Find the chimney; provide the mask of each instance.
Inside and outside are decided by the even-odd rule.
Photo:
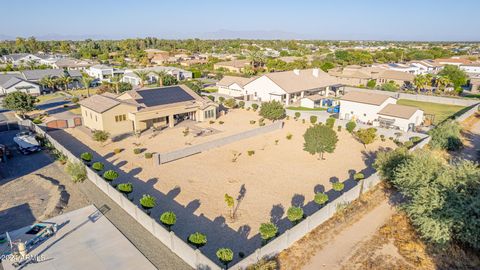
[[[318,78],[319,74],[319,69],[318,68],[314,68],[312,71],[312,74],[313,76]]]
[[[299,69],[294,69],[293,71],[295,75],[299,75],[300,71]]]

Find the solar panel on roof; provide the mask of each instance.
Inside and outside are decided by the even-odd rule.
[[[192,96],[179,86],[172,86],[174,87],[169,87],[157,89],[152,89],[137,91],[137,92],[141,97],[141,99],[137,100],[139,103],[143,103],[148,107],[168,104],[188,101],[195,100]]]

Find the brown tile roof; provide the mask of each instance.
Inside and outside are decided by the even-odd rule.
[[[383,108],[378,114],[388,116],[406,119],[410,119],[410,117],[412,117],[415,112],[419,110],[419,108],[415,107],[396,104],[389,104]]]
[[[435,62],[440,64],[445,63],[454,63],[469,64],[473,62],[469,60],[464,58],[439,58],[434,60]]]
[[[384,103],[384,102],[391,96],[372,93],[356,92],[349,92],[339,99],[341,100],[355,102],[362,103],[379,106],[380,105]]]
[[[318,70],[318,76],[314,76],[313,73],[314,69],[307,69],[303,70],[298,70],[298,75],[293,71],[276,72],[270,73],[264,75],[288,93],[293,93],[297,92],[325,87],[336,84],[338,84],[338,80],[319,69]]]
[[[391,70],[384,70],[378,74],[378,78],[381,78],[389,80],[394,80],[409,81],[413,81],[415,76],[415,75],[406,72]]]
[[[243,59],[245,60],[234,60],[222,62],[219,62],[214,65],[219,66],[225,66],[239,68],[243,68],[251,63],[250,62],[248,59]]]
[[[314,94],[316,95],[305,96],[304,98],[309,99],[313,101],[318,101],[323,99],[324,98],[326,97],[318,94]]]
[[[234,76],[224,76],[218,83],[217,81],[217,85],[224,86],[228,87],[229,86],[235,83],[236,83],[242,87],[257,77],[251,78],[242,77]]]

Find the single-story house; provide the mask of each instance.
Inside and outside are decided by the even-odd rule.
[[[366,124],[370,124],[374,126],[379,126],[393,128],[397,128],[404,131],[412,130],[423,122],[423,111],[415,107],[400,105],[396,104],[397,100],[391,96],[373,93],[357,92],[349,92],[340,98],[340,110],[339,115],[340,119],[350,120]]]
[[[81,88],[82,86],[81,81],[82,77],[82,73],[78,70],[74,70],[52,69],[40,69],[36,70],[26,70],[22,71],[22,75],[24,80],[31,82],[40,83],[41,80],[46,77],[56,78],[60,78],[66,76],[71,78],[72,80],[68,87],[71,88]],[[43,87],[43,90],[49,90],[45,87]]]
[[[244,95],[244,88],[243,90],[244,85],[255,79],[256,78],[249,78],[234,76],[224,76],[220,81],[216,83],[217,89],[218,87],[218,93],[221,94],[228,95],[234,97],[240,97]]]
[[[219,62],[214,64],[214,68],[215,70],[219,69],[223,69],[227,70],[231,72],[240,73],[242,73],[244,68],[247,66],[250,66],[250,61],[247,59],[243,59],[245,60],[230,60],[232,61]]]
[[[338,105],[338,100],[331,99],[327,97],[317,94],[313,95],[307,96],[301,99],[300,100],[300,105],[301,107],[310,108],[319,108],[323,107],[324,108]]]
[[[261,76],[251,81],[244,85],[244,96],[246,99],[266,102],[275,100],[284,103],[285,105],[289,105],[300,100],[302,98],[306,96],[317,94],[327,97],[330,93],[337,96],[341,90],[341,86],[337,84],[338,80],[319,69],[306,69],[304,70],[298,70],[278,72],[268,73]]]
[[[106,93],[99,95],[94,95],[79,102],[84,125],[92,130],[100,130],[108,132],[113,135],[117,135],[140,132],[153,127],[173,127],[175,124],[187,119],[199,122],[210,120],[216,118],[218,105],[208,99],[203,98],[185,85],[167,86],[166,87],[134,90],[128,91],[118,96],[110,93]]]
[[[357,86],[361,85],[364,86],[371,80],[375,80],[377,85],[379,85],[393,81],[395,83],[400,87],[408,86],[412,84],[414,79],[415,75],[410,73],[397,70],[388,69],[389,67],[386,68],[377,66],[375,67],[365,67],[354,65],[341,68],[336,68],[328,71],[328,74],[337,78],[339,83],[352,86]]]
[[[19,91],[24,92],[28,94],[35,95],[41,95],[41,90],[39,84],[25,80],[20,74],[0,74],[0,95],[5,95],[9,93]]]

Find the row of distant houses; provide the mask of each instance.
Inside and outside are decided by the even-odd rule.
[[[40,95],[41,93],[51,91],[47,86],[41,85],[41,80],[46,77],[54,78],[69,77],[72,79],[70,84],[67,86],[70,88],[78,88],[82,87],[81,81],[82,75],[80,71],[76,70],[52,69],[45,69],[41,70],[26,70],[19,72],[4,74],[0,74],[0,95],[5,95],[9,93],[19,91],[34,95]]]
[[[47,54],[39,53],[35,54],[25,53],[18,53],[16,54],[12,54],[4,55],[0,58],[0,62],[11,64],[15,67],[32,65],[45,65],[55,69],[80,70],[85,70],[93,64],[88,61],[69,58],[68,56],[60,54]]]

